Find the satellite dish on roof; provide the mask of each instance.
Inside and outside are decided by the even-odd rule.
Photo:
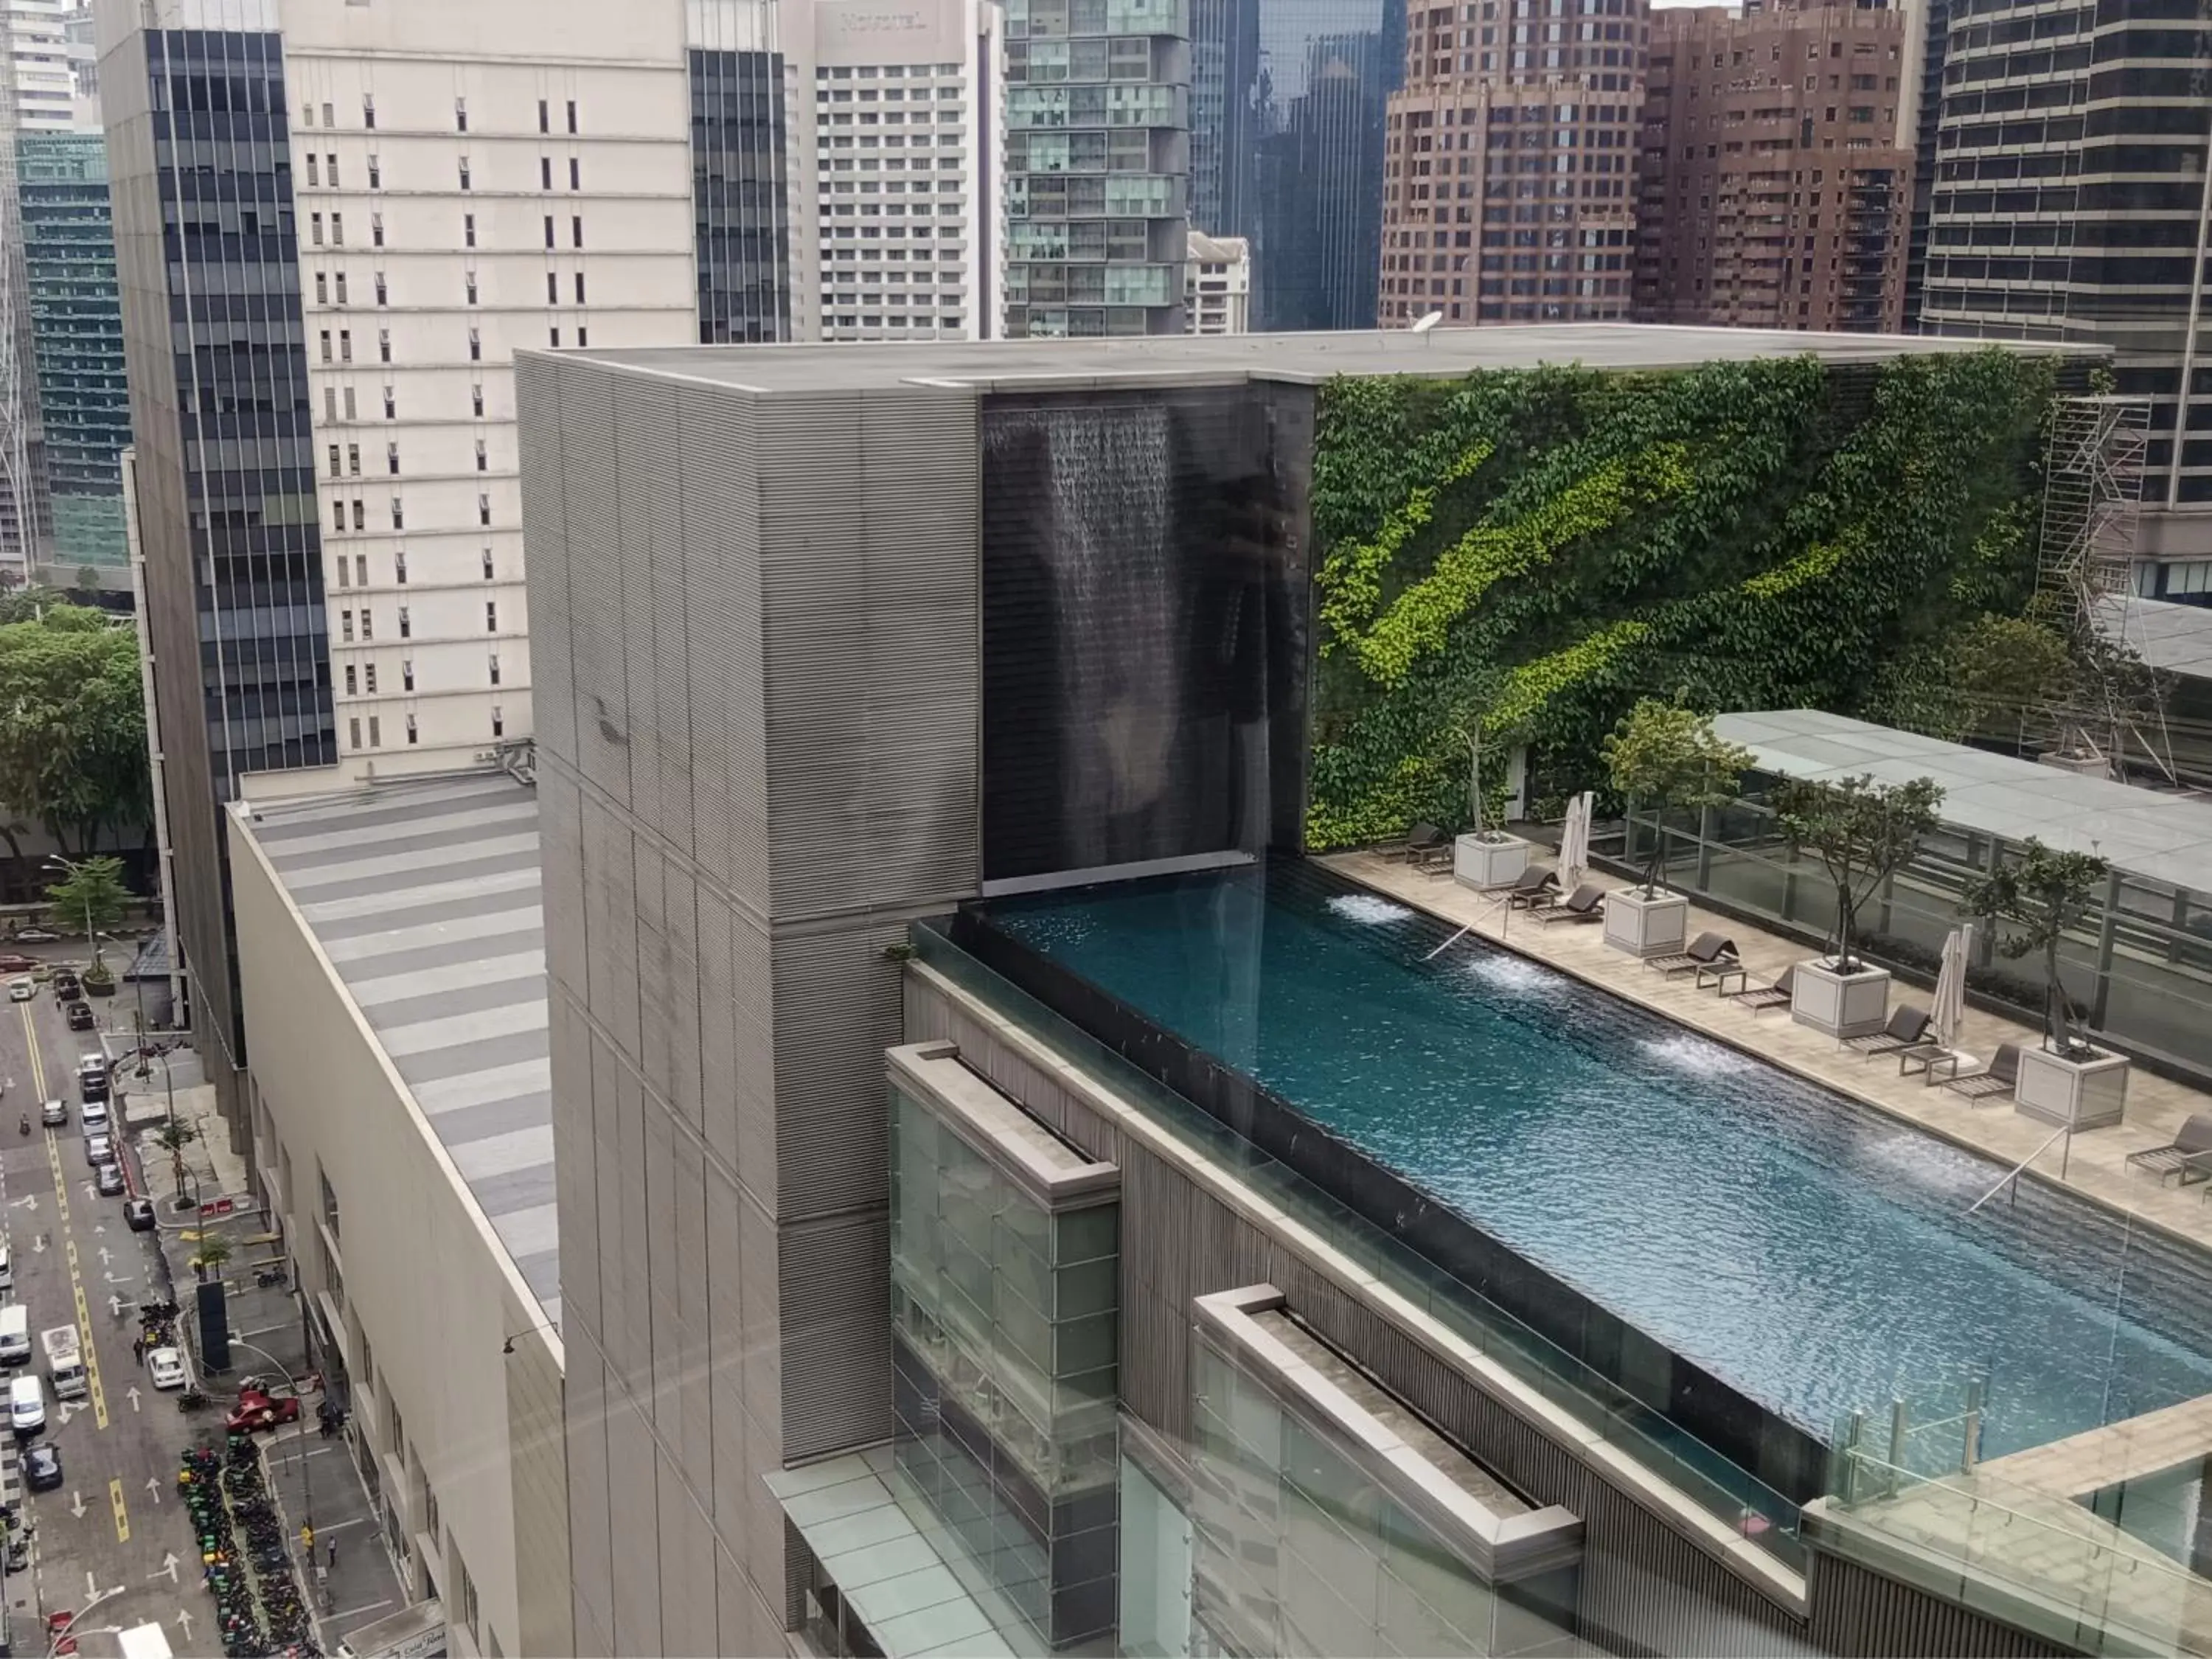
[[[1424,334],[1436,328],[1443,321],[1444,313],[1439,309],[1427,313],[1411,325],[1410,331],[1416,335]]]

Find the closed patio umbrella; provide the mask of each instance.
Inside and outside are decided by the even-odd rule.
[[[1589,859],[1589,848],[1593,795],[1588,791],[1578,793],[1570,803],[1562,830],[1558,858],[1558,866],[1563,888],[1571,888],[1584,876]]]
[[[1942,950],[1941,965],[1930,1009],[1929,1036],[1946,1048],[1956,1047],[1964,1019],[1966,967],[1972,945],[1972,925],[1963,925],[1949,933]]]

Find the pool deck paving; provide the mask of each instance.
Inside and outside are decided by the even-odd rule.
[[[1601,923],[1540,923],[1524,913],[1508,913],[1499,894],[1481,892],[1374,853],[1331,854],[1322,862],[1369,887],[1645,1007],[1686,1028],[1748,1051],[2010,1169],[2033,1157],[2028,1173],[2202,1249],[2212,1249],[2212,1181],[2183,1188],[2125,1164],[2130,1153],[2170,1143],[2191,1114],[2212,1111],[2212,1096],[2136,1067],[2130,1070],[2124,1122],[2052,1140],[2052,1125],[2017,1114],[2008,1096],[1976,1104],[1957,1092],[1902,1075],[1894,1056],[1864,1057],[1809,1027],[1793,1023],[1787,1007],[1758,1014],[1685,974],[1668,979],[1605,942]],[[1754,984],[1768,982],[1809,955],[1804,945],[1692,904],[1686,936],[1713,929],[1733,939]],[[1995,1014],[1969,1007],[1962,1027],[1962,1074],[1975,1071],[2002,1042],[2038,1046],[2040,1031]],[[1900,984],[1896,1001],[1927,1002],[1927,993]]]

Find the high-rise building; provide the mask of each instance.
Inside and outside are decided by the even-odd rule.
[[[1186,307],[1188,331],[1195,334],[1241,334],[1249,331],[1253,265],[1249,245],[1243,239],[1211,237],[1194,231],[1189,236]]]
[[[1847,0],[1820,0],[1737,11],[1718,6],[1666,9],[1654,13],[1640,154],[1636,313],[1643,320],[1718,325],[1899,331],[1902,323],[1919,69],[1905,11],[1864,7]]]
[[[104,137],[97,131],[42,131],[18,135],[16,180],[30,312],[35,336],[36,392],[43,430],[52,532],[50,557],[58,574],[72,582],[86,569],[122,579],[128,564],[120,455],[131,441],[131,420]]]
[[[1375,324],[1387,101],[1405,70],[1406,0],[1193,0],[1191,224],[1201,233],[1243,240],[1252,251],[1252,325],[1259,331],[1361,328]]]
[[[1006,333],[1018,337],[1182,333],[1190,161],[1190,0],[1007,0],[1006,19],[1007,244],[1006,273]]]
[[[812,156],[817,192],[805,206],[815,216],[818,337],[827,340],[975,338],[999,334],[1003,327],[1003,252],[996,157],[1001,151],[1003,56],[1000,7],[991,0],[942,0],[890,12],[867,0],[816,0],[811,8]]]
[[[2118,392],[2150,403],[2142,495],[2145,548],[2154,554],[2212,555],[2212,318],[2203,303],[2203,265],[2212,252],[2212,37],[2154,9],[2124,7],[2051,11],[2018,0],[1951,12],[1921,314],[1924,331],[1994,338],[2087,341],[2113,347]]]
[[[1922,0],[1906,11],[1913,42],[1909,47],[1917,57],[1917,114],[1913,134],[1913,182],[1905,289],[1905,326],[1911,331],[1920,331],[1933,189],[1936,178],[1952,0]]]
[[[1431,313],[1461,323],[1626,319],[1632,310],[1635,235],[1637,135],[1643,118],[1650,15],[1646,0],[1483,0],[1471,6],[1414,3],[1408,13],[1405,83],[1390,97],[1384,175],[1380,318],[1384,325],[1405,325]]]

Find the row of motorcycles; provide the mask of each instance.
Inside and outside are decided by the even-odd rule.
[[[216,1600],[223,1652],[228,1659],[266,1659],[270,1656],[314,1656],[312,1621],[295,1577],[283,1522],[268,1492],[251,1435],[234,1432],[222,1450],[208,1443],[185,1451],[176,1481],[198,1536],[204,1582]]]

